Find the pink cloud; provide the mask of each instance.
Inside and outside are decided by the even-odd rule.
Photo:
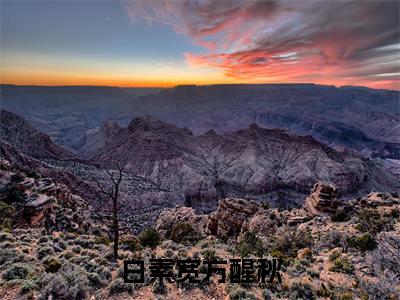
[[[398,88],[400,69],[398,62],[400,58],[399,49],[399,1],[393,1],[292,1],[288,0],[272,1],[259,0],[215,1],[208,0],[198,1],[178,1],[126,0],[125,5],[131,18],[140,18],[150,21],[162,22],[173,26],[177,32],[187,35],[195,43],[207,49],[208,54],[185,53],[186,62],[192,65],[220,68],[226,76],[251,82],[278,82],[311,81],[320,83],[365,85],[379,87]]]

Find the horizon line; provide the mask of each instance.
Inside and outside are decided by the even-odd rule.
[[[364,88],[374,90],[380,90],[393,91],[400,92],[400,88],[398,89],[377,88],[359,85],[338,85],[322,84],[310,82],[298,82],[294,83],[292,82],[290,83],[227,83],[205,84],[180,84],[169,86],[130,86],[96,85],[61,85],[43,84],[39,85],[35,84],[24,84],[4,83],[0,83],[0,86],[5,86],[28,87],[36,87],[57,88],[68,87],[72,88],[74,87],[79,88],[77,87],[107,88],[111,88],[128,89],[126,88],[139,89],[153,88],[164,89],[170,89],[180,87],[193,87],[222,86],[234,86],[255,85],[253,86],[267,85],[271,86],[276,85],[282,85],[280,86],[289,85],[310,85],[328,87],[343,88],[347,87],[360,88]]]

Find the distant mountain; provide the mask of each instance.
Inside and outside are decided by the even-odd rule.
[[[151,115],[163,121],[173,123],[180,127],[187,127],[196,134],[202,134],[211,129],[221,133],[233,132],[247,127],[253,123],[266,128],[280,128],[287,129],[301,135],[311,135],[316,139],[332,147],[346,147],[368,157],[400,159],[400,95],[398,91],[382,90],[348,86],[339,88],[312,84],[257,84],[247,85],[179,86],[168,89],[131,89],[104,87],[40,87],[2,86],[1,95],[3,108],[25,117],[36,128],[49,135],[53,141],[71,150],[85,152],[92,133],[100,129],[102,123],[107,120],[115,121],[121,126],[127,126],[132,118]]]
[[[71,159],[75,156],[59,146],[54,144],[47,135],[44,134],[35,129],[27,122],[22,118],[4,110],[0,110],[0,139],[8,143],[24,154],[40,159]]]
[[[101,148],[87,149],[86,155],[92,161],[112,161],[120,163],[128,172],[150,180],[163,188],[183,193],[187,202],[204,210],[212,210],[220,198],[236,196],[261,200],[281,206],[292,206],[301,203],[314,183],[321,180],[332,182],[336,185],[343,195],[353,195],[363,191],[377,190],[392,191],[400,187],[397,179],[374,162],[346,150],[336,151],[317,141],[310,136],[298,136],[279,129],[264,129],[252,123],[249,128],[232,133],[218,134],[211,130],[202,135],[195,135],[188,129],[165,123],[151,117],[133,119],[128,127],[116,130],[114,135],[108,135]]]

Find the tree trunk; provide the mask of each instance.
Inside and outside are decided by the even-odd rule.
[[[119,235],[119,225],[117,211],[117,202],[115,198],[113,205],[114,206],[113,208],[114,234],[114,255],[116,261],[118,258],[118,253]]]

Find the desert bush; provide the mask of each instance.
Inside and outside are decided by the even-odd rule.
[[[182,223],[178,223],[173,225],[170,232],[167,234],[167,238],[168,238],[175,242],[179,243],[188,244],[192,244],[192,245],[198,242],[201,238],[201,237],[193,228],[189,223],[184,222]]]
[[[35,171],[36,170],[30,169],[24,169],[23,171],[27,177],[34,178],[34,179],[38,179],[40,178],[40,174]]]
[[[0,248],[3,249],[15,248],[15,244],[9,241],[4,242],[0,243]]]
[[[7,268],[4,274],[3,275],[3,279],[7,281],[18,279],[24,279],[28,277],[32,272],[33,271],[31,265],[26,264],[22,263],[16,263]]]
[[[40,299],[47,299],[51,297],[53,299],[67,299],[76,300],[85,298],[88,287],[88,282],[86,273],[80,267],[70,264],[61,267],[58,273],[45,273],[40,280]]]
[[[78,246],[73,246],[71,249],[73,253],[78,254],[80,254],[82,250],[82,249],[81,247],[77,245]]]
[[[11,242],[15,240],[13,236],[9,233],[4,232],[0,232],[0,242],[4,242],[9,241]]]
[[[95,273],[88,273],[88,275],[89,285],[94,288],[100,288],[106,285],[105,284],[105,283],[99,274]]]
[[[24,262],[25,261],[25,257],[16,250],[17,249],[0,249],[0,266],[4,267],[3,268],[10,265],[14,263],[20,262]]]
[[[47,258],[43,259],[42,264],[44,265],[45,269],[46,272],[53,273],[57,272],[60,268],[61,266],[61,262],[55,257],[45,257]]]
[[[215,250],[211,249],[206,249],[201,252],[201,253],[203,256],[204,260],[214,260],[218,258],[218,256],[216,254]]]
[[[348,259],[347,257],[340,256],[333,261],[333,265],[331,266],[330,271],[348,274],[353,274],[355,269],[354,267]]]
[[[109,288],[109,291],[110,295],[120,294],[126,292],[131,294],[134,290],[134,288],[133,284],[124,283],[123,279],[119,278],[118,278],[112,282]]]
[[[310,264],[310,261],[306,259],[296,259],[293,264],[292,274],[293,272],[296,276],[301,274],[305,272],[306,272],[308,266],[309,268]]]
[[[133,252],[137,251],[141,249],[141,246],[139,240],[133,237],[126,237],[122,239],[121,238],[120,245],[121,249],[126,250],[132,251]]]
[[[37,258],[41,260],[42,259],[47,256],[53,255],[54,254],[54,250],[53,247],[49,246],[48,244],[44,244],[44,245],[40,247],[37,251]]]
[[[7,204],[18,203],[24,203],[25,201],[26,196],[25,195],[19,188],[13,185],[10,185],[5,192],[5,201]]]
[[[329,255],[329,261],[332,262],[334,261],[341,256],[341,252],[337,250],[332,251]]]
[[[164,295],[167,294],[167,288],[164,282],[161,281],[161,282],[157,280],[158,281],[154,282],[152,292],[155,294],[160,294]]]
[[[15,208],[12,206],[4,202],[0,201],[0,230],[3,230],[10,231],[12,227],[12,219],[13,215],[15,212]]]
[[[390,223],[391,219],[390,218],[382,217],[376,210],[368,209],[362,209],[358,214],[358,219],[359,221],[356,227],[359,231],[364,232],[368,232],[373,235],[375,235],[380,232],[384,230],[390,229],[391,225]]]
[[[350,220],[351,217],[345,210],[341,209],[337,209],[331,216],[330,215],[331,221],[336,222],[344,222]]]
[[[160,242],[161,238],[159,233],[153,228],[147,228],[141,232],[139,236],[139,240],[142,246],[146,247],[155,248]]]
[[[289,299],[315,299],[315,296],[312,288],[310,284],[306,283],[299,282],[295,282],[291,285],[289,295]]]
[[[37,280],[27,279],[26,280],[25,279],[21,285],[20,293],[25,294],[33,290],[37,289],[38,285],[38,284]]]
[[[42,244],[47,243],[50,241],[51,237],[52,236],[46,235],[42,236],[38,239],[38,244]]]
[[[110,245],[111,241],[110,239],[104,236],[96,236],[94,242],[96,244],[100,244],[108,246]]]
[[[13,183],[19,183],[23,181],[24,180],[24,176],[20,175],[22,174],[16,173],[12,175],[10,179],[10,182]]]
[[[229,293],[229,299],[232,300],[257,300],[258,298],[252,293],[241,288],[232,288],[230,292]]]
[[[338,294],[337,297],[338,300],[353,300],[353,296],[352,292],[342,292]]]
[[[351,247],[356,248],[361,251],[364,252],[369,250],[373,250],[376,246],[376,242],[374,237],[369,233],[366,233],[362,235],[357,237],[353,236],[348,238],[348,245]]]
[[[95,241],[95,240],[92,236],[88,235],[82,235],[75,239],[74,243],[77,245],[81,246],[83,248],[93,248]]]
[[[260,257],[262,257],[265,251],[262,241],[257,237],[255,233],[251,232],[245,232],[241,240],[238,245],[238,250],[241,256],[242,257],[246,257],[251,254],[254,254]]]

